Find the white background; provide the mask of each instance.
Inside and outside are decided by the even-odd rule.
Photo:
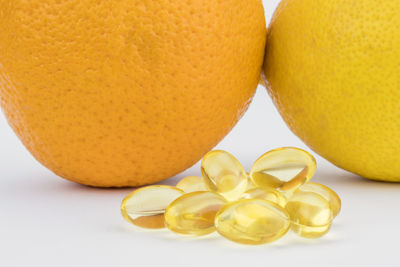
[[[174,235],[167,231],[141,231],[125,222],[120,215],[120,201],[133,189],[95,189],[68,182],[56,176],[36,162],[24,148],[8,126],[4,117],[0,115],[0,267],[27,266],[185,266],[306,266],[321,266],[354,265],[375,266],[379,265],[398,266],[397,257],[400,222],[400,184],[379,183],[366,180],[337,168],[315,154],[319,165],[313,180],[330,186],[342,197],[342,213],[337,217],[330,232],[321,239],[309,240],[301,238],[291,233],[275,243],[259,246],[246,246],[232,243],[215,234],[196,239]],[[264,88],[259,87],[250,109],[234,129],[217,147],[234,153],[247,169],[258,156],[271,149],[283,146],[296,146],[307,149],[305,145],[291,133],[277,113]],[[200,175],[199,163],[185,172],[163,183],[173,185],[186,175]],[[268,22],[278,1],[264,1]]]

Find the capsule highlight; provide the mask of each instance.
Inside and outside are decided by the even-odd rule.
[[[183,191],[175,187],[163,185],[155,185],[141,188],[134,191],[124,198],[121,205],[121,213],[124,219],[128,222],[139,227],[151,229],[165,228],[164,219],[164,213],[168,205],[177,198],[183,195]]]
[[[314,174],[316,169],[316,159],[309,153],[299,148],[287,147],[272,150],[264,154],[256,160],[251,169],[250,174],[250,178],[255,185],[261,187],[271,187],[283,191],[293,191],[305,183],[309,181]]]
[[[248,182],[248,177],[246,172],[238,160],[228,152],[220,150],[214,150],[205,155],[201,163],[201,170],[204,182],[208,190],[215,192],[221,195],[229,201],[233,201],[239,199],[243,193],[247,190]]]
[[[288,232],[290,225],[289,214],[280,206],[267,200],[255,199],[246,199],[230,203],[222,208],[218,213],[215,220],[215,223],[218,233],[224,237],[230,240],[238,243],[256,245],[272,242],[282,237]]]
[[[206,235],[215,231],[215,227],[214,222],[215,216],[222,206],[228,202],[223,197],[216,193],[207,191],[205,192],[198,191],[183,195],[171,203],[167,208],[165,214],[165,221],[166,225],[171,231],[182,234],[199,236]]]

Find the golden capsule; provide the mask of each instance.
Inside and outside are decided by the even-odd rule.
[[[319,194],[323,196],[330,204],[331,209],[333,218],[337,216],[341,209],[341,200],[337,193],[330,188],[324,185],[317,183],[312,182],[308,182],[300,187],[299,190],[309,192],[314,192]]]
[[[270,201],[282,207],[285,207],[287,201],[285,197],[277,190],[273,188],[261,187],[257,187],[248,190],[243,194],[242,199],[261,199]]]
[[[247,190],[248,180],[247,174],[238,160],[228,152],[220,150],[216,150],[210,152],[205,155],[201,163],[201,170],[204,182],[208,190],[219,193],[220,194],[229,201],[233,201],[239,199],[242,194]]]
[[[290,222],[288,213],[283,208],[276,204],[266,200],[256,199],[246,199],[230,203],[222,208],[218,213],[215,219],[215,224],[218,232],[223,236],[228,239],[238,243],[255,245],[262,244],[274,241],[286,234],[290,227]]]
[[[256,188],[256,187],[250,178],[250,177],[249,173],[246,173],[247,177],[247,190],[249,190],[255,188]]]
[[[197,176],[188,176],[179,181],[176,187],[182,190],[186,193],[189,193],[199,191],[207,191],[207,189],[202,178]]]
[[[175,187],[163,185],[155,185],[141,188],[134,191],[125,197],[121,205],[121,212],[124,219],[129,222],[135,225],[143,228],[156,229],[165,227],[164,220],[164,214],[165,210],[170,203],[182,195],[183,195],[183,191]]]
[[[310,191],[304,191],[297,189],[288,201],[286,205],[286,209],[290,216],[293,231],[301,236],[308,238],[316,238],[320,237],[328,232],[331,226],[333,218],[331,206],[327,199],[318,193]]]
[[[315,172],[316,168],[316,162],[314,157],[309,153],[301,149],[289,147],[285,147],[269,151],[256,160],[251,169],[250,174],[251,179],[256,186],[263,187],[272,187],[284,191],[289,191],[294,190],[311,179]]]
[[[226,201],[223,197],[216,193],[207,191],[199,191],[186,194],[173,201],[167,208],[165,214],[165,221],[166,225],[171,231],[182,234],[195,235],[199,236],[209,234],[215,230],[214,222],[215,216],[222,206],[226,204]]]

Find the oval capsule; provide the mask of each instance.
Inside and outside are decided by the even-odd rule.
[[[130,223],[143,228],[156,229],[165,227],[164,220],[164,214],[165,210],[170,203],[179,197],[183,195],[183,191],[175,187],[163,185],[155,185],[141,188],[134,191],[124,198],[121,205],[121,213],[124,219]]]
[[[204,182],[208,190],[219,193],[221,195],[229,201],[233,201],[239,199],[242,194],[247,190],[248,180],[247,174],[238,160],[228,152],[220,150],[216,150],[210,152],[205,155],[201,163],[201,170]]]
[[[314,192],[319,194],[325,198],[329,203],[332,211],[332,215],[334,219],[339,213],[341,209],[341,200],[337,193],[330,188],[324,185],[317,183],[312,182],[308,182],[300,187],[298,190],[309,192]]]
[[[226,201],[223,197],[216,193],[207,191],[199,191],[183,195],[171,203],[167,208],[165,214],[165,221],[166,225],[171,231],[182,234],[195,235],[199,236],[209,234],[215,230],[214,220],[217,213],[226,202]]]
[[[189,193],[199,191],[207,191],[207,189],[202,178],[197,176],[187,176],[179,181],[176,187],[182,190],[186,193]]]
[[[264,188],[260,187],[256,187],[248,190],[243,194],[242,199],[261,199],[270,201],[282,207],[285,207],[287,201],[285,197],[277,190],[273,188],[268,188],[264,187]]]
[[[215,219],[215,223],[218,233],[230,240],[238,243],[256,245],[275,241],[287,233],[290,227],[290,222],[288,213],[283,208],[276,204],[266,200],[256,199],[246,199],[230,203],[222,208],[218,213]]]
[[[250,174],[251,179],[256,186],[263,187],[270,187],[278,189],[282,191],[290,191],[294,190],[311,179],[315,172],[316,168],[316,160],[311,154],[301,149],[289,147],[283,147],[285,148],[274,149],[264,154],[256,160],[251,169]]]
[[[293,194],[286,204],[286,209],[289,214],[292,225],[292,230],[299,235],[308,238],[317,238],[322,236],[328,232],[332,224],[333,216],[331,206],[327,199],[318,193],[310,191],[303,191],[298,188]]]

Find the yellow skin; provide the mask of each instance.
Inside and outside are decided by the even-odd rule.
[[[196,162],[231,130],[248,106],[258,83],[263,60],[266,34],[264,11],[260,0],[224,0],[220,1],[198,0],[130,0],[108,1],[86,0],[0,0],[0,103],[12,128],[36,159],[60,176],[82,184],[105,187],[136,186],[158,182],[182,171]]]
[[[370,179],[389,181],[400,181],[400,19],[400,1],[353,0],[283,0],[276,11],[268,30],[264,71],[269,84],[268,90],[281,114],[291,130],[316,152],[338,166]]]

